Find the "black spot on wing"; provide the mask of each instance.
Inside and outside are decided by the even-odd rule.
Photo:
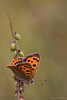
[[[30,73],[25,73],[28,74]]]
[[[25,69],[24,67],[23,69]]]
[[[34,68],[31,69],[34,70]]]
[[[39,60],[36,61],[39,62]]]
[[[22,69],[22,67],[19,68]]]
[[[25,65],[24,67],[26,67]]]
[[[26,72],[30,72],[30,70],[26,70]]]
[[[33,58],[33,60],[36,60],[36,58]]]
[[[37,64],[33,64],[33,67],[37,66],[35,65]]]
[[[21,63],[23,61],[19,61],[16,63]]]
[[[35,60],[38,62],[40,61],[35,58],[32,59]]]
[[[27,61],[30,62],[30,60]]]
[[[33,61],[30,62],[33,63]]]

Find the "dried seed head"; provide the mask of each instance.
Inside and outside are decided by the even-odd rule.
[[[16,49],[16,44],[13,42],[11,45],[11,46],[10,50],[13,51]]]
[[[21,38],[21,36],[17,33],[15,31],[14,37],[16,40],[20,40]]]
[[[19,50],[18,49],[18,53],[20,57],[24,57],[24,55],[23,51]]]

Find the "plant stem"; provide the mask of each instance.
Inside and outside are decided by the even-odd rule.
[[[9,17],[10,23],[10,28],[13,36],[13,33],[12,22],[11,18],[8,14],[7,16]]]
[[[16,83],[15,96],[17,100],[24,100],[22,94],[22,93],[24,90],[24,83],[23,82],[18,80],[17,78],[16,80],[16,75],[14,79]],[[16,50],[15,48],[16,53],[16,57],[15,55],[14,59],[18,58],[18,46],[16,42],[16,38],[15,40],[13,30],[11,17],[8,15],[7,16],[9,17],[10,23],[10,27],[12,35],[14,39],[13,41],[16,45]]]

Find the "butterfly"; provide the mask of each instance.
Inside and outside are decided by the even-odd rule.
[[[7,68],[11,69],[13,73],[14,73],[17,78],[18,78],[23,82],[27,84],[27,83],[32,82],[32,80],[38,68],[40,60],[40,54],[38,53],[33,53],[35,54],[31,54],[25,57],[20,57],[11,61],[10,65],[7,65]]]

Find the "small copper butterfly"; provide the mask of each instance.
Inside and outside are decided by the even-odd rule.
[[[20,57],[11,61],[10,65],[7,65],[8,68],[12,70],[16,77],[18,77],[21,81],[25,83],[29,83],[31,81],[35,74],[38,68],[38,67],[40,60],[40,54],[38,53],[33,53],[35,54],[31,54],[25,57]]]

